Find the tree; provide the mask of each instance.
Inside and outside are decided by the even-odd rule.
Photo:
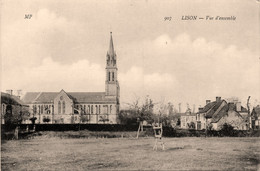
[[[222,126],[221,130],[220,131],[222,135],[227,136],[233,136],[234,134],[234,127],[231,125],[227,123],[224,123]]]
[[[23,120],[27,120],[29,117],[29,113],[28,109],[24,106],[20,105],[14,105],[8,104],[6,108],[5,120],[6,124],[13,124],[17,125],[22,123]]]
[[[248,114],[248,130],[251,129],[251,124],[252,122],[250,112],[250,105],[249,101],[250,99],[250,95],[247,100],[247,104]]]
[[[136,123],[140,124],[139,125],[137,133],[137,139],[139,135],[140,130],[141,131],[143,131],[143,121],[147,121],[148,123],[152,123],[154,120],[154,116],[153,112],[154,104],[152,100],[152,99],[149,98],[149,96],[146,96],[144,104],[140,105],[140,98],[137,98],[133,103],[129,104],[128,104],[130,109],[129,112],[129,113],[133,114],[130,119],[134,119]],[[119,120],[124,120],[124,116],[127,116],[128,118],[128,113],[126,112],[119,112],[121,113],[120,116],[121,119]]]

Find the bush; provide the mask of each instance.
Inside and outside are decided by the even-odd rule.
[[[234,132],[234,127],[232,125],[225,123],[224,125],[223,123],[222,129],[221,127],[220,134],[223,136],[235,136],[236,132],[235,130]]]

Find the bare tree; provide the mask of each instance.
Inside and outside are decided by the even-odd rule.
[[[248,129],[251,129],[251,121],[252,123],[251,119],[250,110],[250,105],[249,101],[250,99],[250,95],[247,100],[247,104],[248,114]]]

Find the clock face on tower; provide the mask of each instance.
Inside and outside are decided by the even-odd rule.
[[[63,100],[63,96],[60,96],[60,100]]]

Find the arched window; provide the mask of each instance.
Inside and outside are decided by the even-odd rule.
[[[110,113],[112,113],[112,105],[110,105]]]
[[[97,105],[95,106],[96,114],[98,114],[98,106]]]
[[[84,114],[86,114],[86,105],[84,105]]]
[[[112,81],[114,81],[114,72],[112,72]]]
[[[110,82],[110,71],[108,76],[109,80]]]
[[[61,112],[61,102],[59,100],[58,105],[58,114],[62,113]]]
[[[99,115],[101,112],[101,106],[99,104]]]
[[[41,105],[41,109],[40,113],[43,114],[43,105]]]
[[[66,106],[65,105],[65,101],[63,101],[62,106],[62,113],[65,114],[65,110]]]
[[[40,115],[40,105],[38,105],[38,112]]]
[[[93,114],[93,105],[91,105],[91,114]]]
[[[33,114],[36,114],[37,112],[37,106],[35,105],[33,105]]]

